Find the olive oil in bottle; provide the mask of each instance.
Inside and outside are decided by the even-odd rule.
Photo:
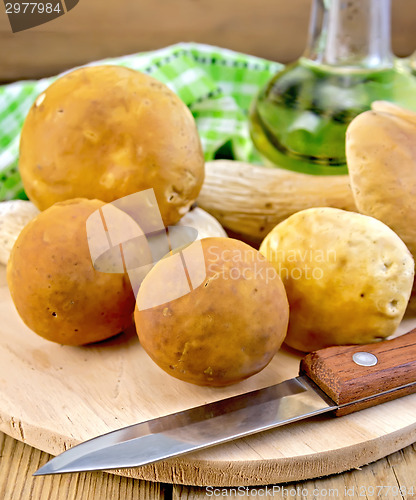
[[[416,111],[416,78],[395,65],[390,45],[390,0],[314,0],[311,17],[309,41],[304,55],[298,60],[280,71],[260,92],[252,104],[250,115],[251,136],[256,147],[268,164],[304,173],[329,175],[347,173],[345,150],[345,135],[348,124],[355,116],[371,107],[371,102],[378,100],[388,100]]]

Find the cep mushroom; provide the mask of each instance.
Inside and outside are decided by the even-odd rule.
[[[357,116],[351,123],[347,131],[346,142],[347,161],[353,195],[359,212],[372,216],[382,221],[399,235],[415,258],[416,252],[416,113],[410,111],[388,102],[377,101],[372,104],[372,109]],[[408,308],[409,312],[416,313],[416,287],[414,283]]]

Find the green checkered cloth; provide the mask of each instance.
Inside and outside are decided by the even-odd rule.
[[[258,91],[282,66],[278,63],[220,48],[196,43],[181,43],[160,50],[98,61],[89,65],[114,64],[127,67],[144,72],[163,82],[180,97],[190,109],[196,121],[206,160],[221,158],[228,158],[260,164],[261,160],[254,149],[248,130],[248,111],[251,101]],[[0,87],[0,201],[17,198],[26,198],[18,170],[18,160],[20,133],[25,117],[36,97],[48,87],[57,77],[53,77],[35,81],[21,81]]]

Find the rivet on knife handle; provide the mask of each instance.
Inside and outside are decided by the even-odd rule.
[[[306,375],[311,379],[338,405],[347,405],[336,410],[335,415],[341,416],[416,392],[416,329],[406,334],[391,340],[366,345],[338,346],[331,347],[308,354],[302,361],[300,367],[300,375]],[[363,366],[355,362],[353,356],[357,353],[367,353],[377,357],[377,362],[371,366]],[[365,401],[357,401],[365,398],[371,398]]]

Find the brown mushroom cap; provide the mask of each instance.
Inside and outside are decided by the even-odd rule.
[[[108,202],[148,188],[154,189],[165,224],[174,224],[185,214],[198,195],[204,176],[204,160],[201,144],[193,117],[186,105],[164,84],[140,72],[118,66],[97,66],[82,68],[67,74],[57,80],[38,97],[28,114],[22,129],[19,166],[25,190],[33,203],[42,210],[59,201],[78,197],[95,198]]]

